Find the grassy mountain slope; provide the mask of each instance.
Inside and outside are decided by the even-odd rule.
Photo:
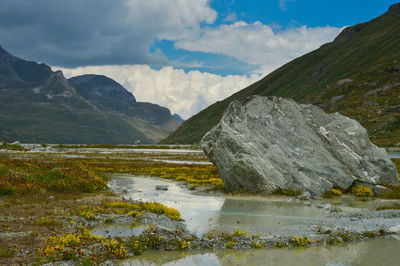
[[[400,3],[391,6],[388,12],[371,21],[346,28],[340,34],[333,42],[325,44],[318,49],[292,61],[278,69],[259,81],[221,101],[217,102],[186,121],[162,143],[195,143],[220,120],[224,111],[230,102],[245,96],[256,94],[265,96],[272,95],[292,98],[300,102],[316,104],[328,112],[338,112],[356,119],[368,130],[371,138],[376,144],[385,146],[396,145],[400,143],[400,24]]]

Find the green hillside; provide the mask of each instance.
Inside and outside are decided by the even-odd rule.
[[[219,121],[224,111],[230,102],[242,97],[255,94],[266,96],[273,95],[292,98],[300,102],[316,104],[326,111],[331,112],[338,112],[356,119],[367,129],[372,140],[378,145],[387,146],[400,145],[400,4],[395,4],[390,7],[389,11],[374,20],[344,29],[335,40],[322,46],[318,49],[294,60],[276,70],[259,81],[221,101],[217,102],[186,121],[174,132],[161,143],[195,143],[200,141],[201,137]]]

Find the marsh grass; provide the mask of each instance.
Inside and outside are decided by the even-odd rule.
[[[0,258],[7,258],[14,257],[14,251],[10,249],[6,249],[0,248]]]
[[[0,149],[10,150],[19,151],[26,151],[28,150],[19,145],[15,145],[6,143],[2,143],[4,144],[0,145]]]
[[[48,191],[59,192],[93,192],[105,189],[106,185],[105,179],[86,166],[78,162],[68,161],[60,161],[56,163],[43,162],[35,160],[12,159],[5,156],[0,156],[0,195],[21,194],[31,193],[36,194],[44,194]]]
[[[127,162],[119,164],[109,164],[105,165],[97,162],[89,165],[98,172],[122,173],[159,177],[165,179],[171,179],[179,181],[183,181],[191,185],[193,190],[195,186],[210,185],[218,189],[223,189],[224,187],[223,182],[215,166],[213,165],[197,165],[177,164],[173,164],[153,162],[146,162],[140,161],[138,162]]]
[[[124,214],[128,214],[132,216],[132,211],[146,211],[158,214],[162,214],[168,217],[173,220],[181,221],[183,220],[179,211],[173,208],[168,207],[165,205],[160,203],[146,202],[133,203],[129,202],[117,201],[110,202],[106,201],[102,203],[105,208],[111,208],[113,212]]]
[[[77,145],[59,144],[61,145],[56,145],[52,147],[60,149],[67,148],[84,148],[88,149],[92,148],[111,149],[201,149],[199,148],[201,147],[192,145],[188,146],[183,146],[179,145],[175,146],[167,145],[126,145],[104,144],[93,144]]]

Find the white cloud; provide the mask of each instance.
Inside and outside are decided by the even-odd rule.
[[[139,32],[143,31],[143,35],[150,31],[156,38],[172,40],[181,38],[181,37],[186,35],[190,31],[197,31],[200,27],[200,23],[213,24],[217,17],[217,12],[213,9],[209,7],[209,0],[160,0],[154,1],[132,0],[125,0],[129,10],[129,14],[127,20],[133,29]]]
[[[278,0],[278,4],[281,9],[281,10],[286,11],[287,9],[287,4],[290,2],[294,2],[298,0]]]
[[[53,69],[62,70],[66,77],[70,77],[85,74],[98,74],[105,75],[114,79],[121,84],[128,90],[132,92],[138,101],[144,101],[158,104],[169,108],[172,113],[179,113],[185,120],[215,102],[223,99],[255,82],[262,77],[259,75],[253,75],[249,77],[230,75],[223,77],[218,75],[196,71],[191,71],[187,73],[180,69],[175,69],[171,67],[165,67],[159,70],[155,70],[145,65],[125,65],[121,66],[94,66],[80,67],[72,69],[53,67]]]
[[[175,42],[175,47],[190,51],[198,51],[208,53],[214,53],[226,55],[232,57],[249,64],[260,66],[260,73],[266,74],[297,57],[313,50],[325,43],[333,40],[342,28],[330,27],[331,26],[310,28],[303,26],[275,32],[271,27],[258,22],[251,24],[241,21],[231,24],[223,24],[216,27],[208,27],[200,30],[198,34],[191,34]]]

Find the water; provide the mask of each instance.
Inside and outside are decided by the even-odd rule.
[[[329,199],[314,201],[311,207],[305,206],[303,202],[292,198],[282,197],[255,197],[196,195],[192,192],[172,181],[146,177],[139,177],[128,175],[115,175],[109,184],[114,191],[135,200],[152,201],[163,203],[180,211],[189,230],[200,236],[207,233],[231,232],[237,227],[247,230],[249,234],[261,232],[263,236],[283,231],[295,235],[300,231],[311,230],[307,233],[313,233],[310,228],[310,224],[321,218],[327,219],[328,210],[316,206],[330,204],[348,207],[371,208],[389,203],[385,201],[355,201],[351,198]],[[161,251],[148,251],[141,255],[124,261],[122,265],[284,265],[399,265],[400,257],[400,239],[393,237],[385,237],[342,245],[323,247],[280,249],[200,251],[181,251],[177,252]],[[168,191],[159,191],[154,188],[158,185],[168,185]]]
[[[114,175],[109,184],[112,190],[125,197],[135,200],[159,202],[180,211],[188,229],[199,237],[209,233],[233,232],[236,228],[244,229],[251,234],[261,233],[263,235],[284,233],[294,235],[300,233],[313,233],[315,226],[322,220],[333,227],[339,226],[334,218],[328,216],[331,204],[349,208],[367,208],[372,209],[380,206],[393,204],[393,201],[356,201],[352,198],[314,200],[312,206],[308,206],[302,201],[296,199],[280,196],[263,197],[251,196],[198,195],[172,181],[153,178],[128,175]],[[156,190],[157,185],[168,185],[168,191]]]
[[[174,182],[166,180],[161,180],[154,178],[125,175],[119,175],[113,177],[112,181],[109,184],[112,190],[122,194],[125,190],[125,197],[130,198],[134,200],[151,201],[162,203],[179,210],[189,230],[198,234],[198,237],[209,230],[211,225],[208,221],[215,219],[224,202],[224,198],[216,196],[201,196],[192,194],[186,189],[181,187]],[[168,191],[156,190],[156,185],[168,185]]]
[[[400,152],[395,152],[389,151],[391,152],[388,152],[389,157],[394,159],[395,158],[400,158]]]
[[[320,265],[338,266],[357,265],[369,266],[386,265],[399,265],[400,257],[400,240],[391,237],[386,238],[374,239],[342,245],[323,247],[315,247],[303,249],[299,248],[288,249],[232,250],[226,250],[213,252],[209,251],[201,252],[166,252],[160,251],[145,252],[143,255],[124,261],[123,265],[180,265],[184,266],[189,265],[224,265],[228,266],[239,265],[278,265],[282,266],[297,265],[305,265],[309,266]]]

